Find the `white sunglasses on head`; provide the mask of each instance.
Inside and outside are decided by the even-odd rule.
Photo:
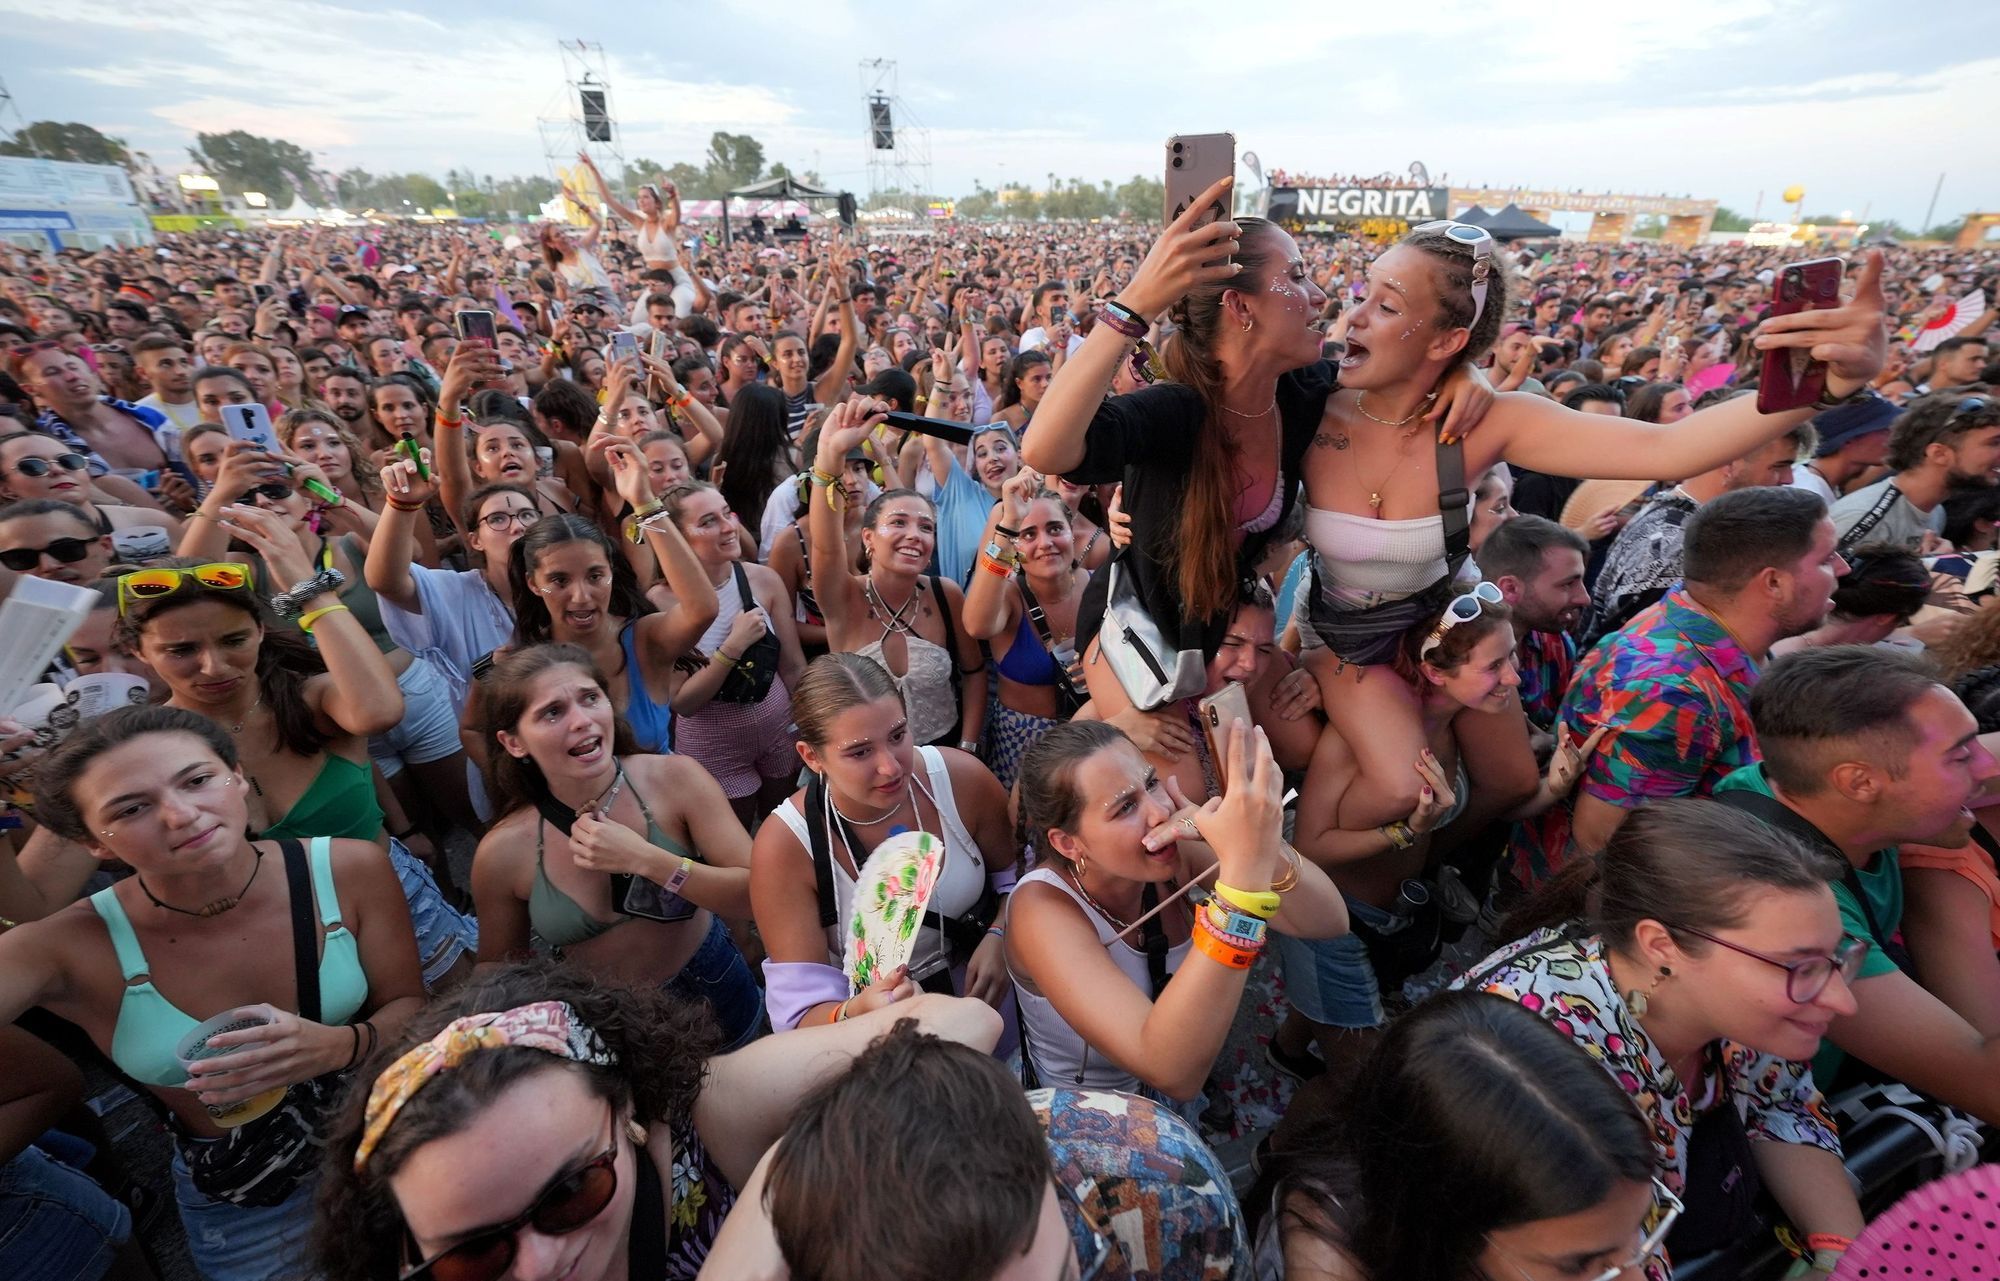
[[[1435,220],[1412,228],[1413,232],[1442,231],[1447,237],[1471,249],[1473,256],[1472,280],[1473,316],[1468,328],[1476,326],[1483,313],[1487,298],[1494,240],[1490,232],[1475,225],[1453,220]]]

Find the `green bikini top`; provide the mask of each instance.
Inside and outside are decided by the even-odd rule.
[[[544,837],[547,821],[538,814],[536,819],[537,863],[528,901],[531,924],[536,934],[553,947],[571,946],[599,936],[635,918],[622,914],[615,920],[605,921],[595,918],[547,877],[544,865]],[[697,857],[663,832],[635,787],[632,794],[647,822],[645,838],[649,844],[677,857]]]
[[[302,794],[283,818],[260,834],[266,839],[330,837],[376,841],[380,838],[385,818],[374,789],[372,769],[333,752],[325,752],[323,764],[306,792]]]
[[[154,984],[149,965],[114,886],[91,895],[89,901],[106,926],[127,986],[122,994],[112,1038],[111,1058],[122,1071],[144,1084],[179,1089],[189,1076],[174,1054],[178,1043],[201,1022],[167,1000]],[[326,927],[319,969],[322,1021],[327,1026],[343,1026],[363,1007],[369,990],[354,935],[343,925],[330,862],[330,838],[323,837],[310,841],[308,862],[321,925]]]

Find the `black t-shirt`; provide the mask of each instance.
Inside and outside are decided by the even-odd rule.
[[[1065,477],[1074,484],[1092,485],[1124,482],[1123,506],[1133,521],[1133,542],[1122,558],[1147,608],[1170,641],[1187,628],[1186,646],[1192,647],[1198,629],[1200,649],[1212,659],[1226,630],[1228,610],[1206,619],[1187,619],[1172,574],[1165,569],[1166,553],[1179,533],[1181,507],[1206,413],[1198,392],[1180,383],[1161,383],[1103,401],[1087,430],[1084,460]],[[1281,426],[1280,490],[1284,506],[1273,529],[1247,535],[1238,553],[1238,572],[1249,574],[1299,499],[1301,463],[1322,419],[1326,401],[1337,385],[1337,368],[1323,360],[1281,376],[1276,387]],[[1077,641],[1087,646],[1101,625],[1109,574],[1095,574],[1079,607]]]

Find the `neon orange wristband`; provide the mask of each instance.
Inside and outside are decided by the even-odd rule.
[[[1241,949],[1226,942],[1210,929],[1198,925],[1192,933],[1192,941],[1196,949],[1228,968],[1246,971],[1255,961],[1257,952]]]

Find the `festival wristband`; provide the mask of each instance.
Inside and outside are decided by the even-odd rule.
[[[1202,904],[1200,911],[1203,920],[1209,927],[1242,946],[1262,946],[1268,924],[1262,917],[1236,911],[1212,896]]]
[[[1248,891],[1224,884],[1219,881],[1213,887],[1214,894],[1233,906],[1245,912],[1268,920],[1277,914],[1281,906],[1281,896],[1273,891]]]
[[[675,870],[662,885],[665,892],[671,894],[677,894],[691,876],[694,861],[684,855]]]
[[[311,634],[317,621],[326,615],[336,612],[350,610],[346,604],[334,604],[307,612],[298,618],[297,624],[302,631]]]
[[[1196,949],[1227,968],[1235,970],[1248,970],[1256,959],[1257,952],[1242,949],[1226,942],[1207,928],[1198,927],[1192,934],[1192,943]]]

